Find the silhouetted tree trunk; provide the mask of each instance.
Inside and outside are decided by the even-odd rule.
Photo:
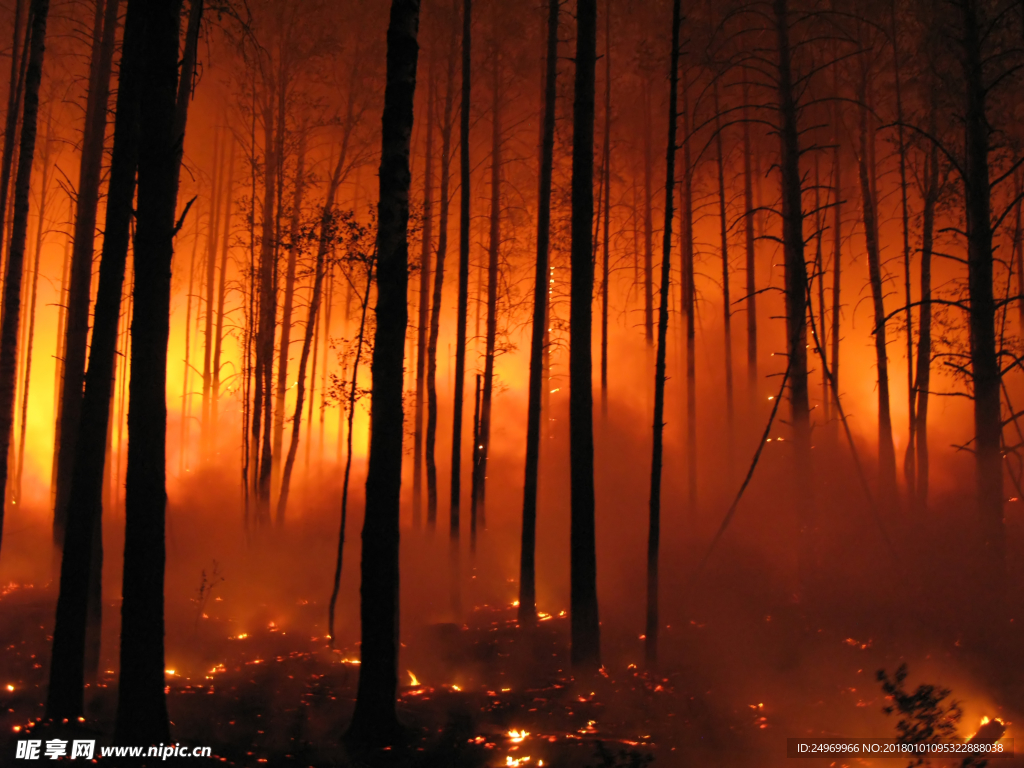
[[[16,0],[11,53],[11,69],[8,94],[2,157],[0,161],[0,240],[6,240],[11,175],[15,157],[18,132],[18,118],[21,112],[22,100],[31,33],[31,27],[21,28],[27,5],[25,0]],[[6,257],[3,262],[4,274],[6,274]],[[3,311],[2,300],[0,299],[0,315]],[[9,253],[4,255],[9,258]]]
[[[522,626],[533,626],[536,620],[536,525],[541,426],[541,406],[543,382],[543,356],[546,322],[547,297],[549,288],[548,265],[556,99],[559,9],[559,0],[549,0],[545,58],[544,62],[545,72],[539,178],[537,246],[532,315],[523,512],[521,543],[518,621]]]
[[[442,134],[439,227],[438,244],[432,293],[430,321],[426,356],[427,420],[425,447],[427,490],[427,527],[431,532],[436,528],[437,505],[437,490],[435,452],[437,416],[437,399],[436,384],[437,350],[445,263],[447,251],[450,202],[449,188],[450,184],[451,141],[453,126],[454,78],[457,50],[454,29],[449,51],[446,75],[446,85],[441,130]],[[452,0],[453,8],[452,12],[453,18],[457,18],[458,0]]]
[[[407,320],[409,155],[418,51],[419,0],[393,0],[388,32],[387,65],[380,171],[376,325],[372,362],[371,440],[366,485],[366,502],[361,569],[361,662],[356,703],[349,734],[360,741],[377,744],[393,742],[397,735],[396,697],[399,644],[399,516],[403,431],[403,352]]]
[[[277,525],[283,524],[287,507],[291,477],[299,445],[301,417],[305,393],[305,376],[312,344],[313,331],[316,327],[326,263],[331,242],[330,233],[334,210],[334,203],[343,170],[344,153],[342,153],[331,177],[321,221],[321,231],[314,271],[314,279],[297,378],[297,392],[289,448],[283,471],[276,515]],[[297,251],[298,222],[293,217],[292,236],[292,251]],[[301,169],[304,147],[304,143],[299,156]]]
[[[202,2],[195,0],[191,10],[180,84],[184,98],[176,98],[181,0],[147,2],[145,43],[146,85],[141,94],[137,216],[134,257],[134,304],[146,309],[135,313],[132,322],[132,349],[129,394],[129,436],[125,507],[125,539],[119,685],[115,737],[119,743],[146,744],[170,741],[164,685],[164,613],[165,515],[166,364],[169,324],[171,271],[178,179]]]
[[[61,440],[58,447],[55,514],[54,519],[54,543],[58,550],[62,547],[67,517],[67,506],[80,420],[87,345],[92,267],[107,115],[111,66],[117,22],[119,0],[107,0],[105,13],[97,1],[94,25],[89,85],[82,142],[68,301],[62,389]]]
[[[365,288],[361,300],[360,320],[351,379],[348,392],[347,401],[342,409],[341,418],[347,418],[346,428],[339,424],[339,432],[344,432],[346,436],[346,456],[342,487],[341,516],[332,594],[329,602],[328,623],[328,637],[333,648],[336,605],[340,589],[347,524],[349,491],[353,453],[353,429],[358,390],[358,379],[365,338],[367,312],[374,275],[375,262],[371,260],[367,266]],[[350,281],[349,290],[350,296],[352,285]]]
[[[901,81],[900,46],[896,0],[890,0],[891,33],[893,46],[893,68],[896,111],[897,144],[900,180],[902,237],[904,277],[904,296],[907,309],[906,328],[908,405],[908,440],[904,463],[904,474],[911,508],[915,503],[916,481],[915,477],[916,461],[915,453],[916,449],[915,431],[916,427],[914,377],[913,312],[911,286],[911,261],[905,138],[904,131],[904,116]]]
[[[605,26],[605,57],[604,139],[602,167],[604,180],[603,206],[602,269],[601,305],[601,351],[600,368],[601,390],[601,408],[602,416],[607,416],[608,360],[608,334],[610,251],[610,188],[611,174],[610,169],[611,147],[611,0],[606,3]]]
[[[289,246],[282,314],[275,411],[274,456],[280,456],[283,449],[283,440],[285,400],[288,387],[287,381],[296,270],[297,265],[299,228],[304,185],[306,142],[306,130],[304,126],[300,131],[300,140],[297,159],[296,178],[289,234]],[[286,505],[279,502],[277,512],[277,525],[283,524]],[[297,433],[301,419],[296,417],[293,423],[293,433]],[[286,499],[285,485],[283,479],[279,499]],[[301,383],[297,387],[303,388],[305,384]],[[294,413],[301,414],[298,408]],[[315,285],[314,292],[319,289]],[[292,443],[297,445],[293,438]]]
[[[834,199],[833,216],[833,246],[831,300],[831,354],[830,361],[832,406],[835,412],[839,413],[840,334],[841,302],[842,210],[843,203],[842,168],[842,156],[840,130],[842,115],[841,103],[837,102],[833,106],[832,116],[833,130],[833,195]],[[833,77],[833,90],[836,95],[840,95],[839,68],[839,56],[833,51],[832,73]]]
[[[45,221],[51,169],[53,140],[52,109],[47,118],[47,130],[43,145],[43,153],[41,158],[42,174],[36,236],[34,247],[35,252],[29,296],[29,320],[25,343],[26,347],[24,369],[22,380],[22,395],[20,407],[20,430],[14,493],[13,497],[17,504],[22,504],[21,494],[25,455],[29,398],[31,391],[31,381],[33,350],[35,332],[40,258],[46,227]]]
[[[452,607],[456,616],[461,614],[459,559],[461,485],[461,458],[468,301],[470,230],[470,141],[472,0],[463,0],[462,67],[462,87],[460,111],[460,226],[456,353],[454,389],[450,497],[450,541],[452,564]]]
[[[200,452],[204,460],[209,454],[211,373],[213,342],[214,299],[216,287],[217,245],[219,230],[221,187],[223,183],[223,151],[222,142],[226,142],[226,136],[223,140],[215,128],[213,167],[211,182],[210,213],[207,231],[206,258],[206,287],[202,383]]]
[[[276,144],[274,133],[274,90],[271,85],[263,106],[264,148],[264,183],[262,213],[262,227],[258,273],[258,320],[255,338],[254,390],[252,410],[252,479],[256,502],[256,525],[263,525],[269,514],[269,505],[271,458],[271,441],[270,434],[272,427],[270,405],[273,361],[274,329],[276,314],[274,222],[277,165]]]
[[[595,109],[596,32],[597,11],[596,0],[579,0],[577,7],[577,31],[575,89],[573,115],[571,253],[570,362],[571,555],[570,576],[571,661],[575,672],[595,672],[600,666],[600,631],[596,580],[593,411],[592,374],[592,299],[594,266],[592,261],[593,181],[593,156]]]
[[[696,346],[695,341],[696,319],[696,296],[694,278],[693,176],[691,153],[691,122],[688,85],[688,78],[685,72],[682,79],[683,157],[681,202],[681,273],[682,314],[686,317],[686,376],[687,384],[686,405],[687,509],[690,516],[696,515],[698,500],[697,410],[696,401]]]
[[[95,560],[97,552],[90,542],[101,531],[102,491],[105,457],[100,443],[108,428],[124,274],[126,265],[139,150],[139,105],[145,59],[143,45],[146,19],[144,6],[135,0],[129,3],[122,48],[114,129],[114,140],[93,334],[82,406],[82,418],[74,464],[54,634],[46,712],[49,719],[74,718],[83,715],[84,656],[87,636],[87,585],[92,583],[91,575],[102,565]]]
[[[40,85],[45,47],[45,38],[49,4],[48,0],[32,0],[29,12],[29,27],[31,34],[29,43],[18,166],[14,191],[14,212],[12,222],[12,234],[4,284],[4,303],[0,325],[0,474],[0,491],[4,492],[0,506],[0,541],[2,541],[3,518],[8,497],[7,488],[10,443],[13,422],[17,369],[17,343],[21,309],[21,295],[29,206],[29,196],[36,135]]]
[[[435,88],[434,65],[435,57],[432,51],[428,63],[427,114],[424,181],[423,225],[420,264],[417,336],[414,430],[413,505],[413,525],[418,529],[422,524],[423,425],[423,406],[426,369],[427,333],[429,321],[431,254],[433,242],[433,145]]]
[[[189,412],[190,394],[190,381],[192,369],[191,358],[192,302],[193,298],[196,261],[199,239],[198,216],[196,230],[193,239],[193,245],[190,261],[188,291],[186,302],[185,347],[179,442],[179,476],[183,476],[186,469],[190,438],[190,416]]]
[[[725,164],[717,77],[712,86],[714,113],[720,229],[720,248],[722,264],[723,314],[726,403],[726,421],[728,453],[728,464],[727,471],[731,472],[733,448],[733,420],[734,416],[731,320],[732,312],[730,294],[730,272],[728,242],[728,227],[725,179]]]
[[[920,294],[921,308],[914,391],[916,398],[914,437],[916,441],[916,484],[915,502],[920,510],[927,510],[929,483],[928,414],[932,349],[931,263],[934,249],[934,226],[939,193],[939,155],[938,144],[931,142],[925,162],[925,179],[923,200],[920,281]],[[936,111],[934,83],[931,87],[930,124],[930,134],[935,136]]]
[[[229,148],[222,243],[220,252],[219,281],[217,293],[217,305],[213,357],[211,367],[210,423],[211,433],[211,448],[215,456],[217,452],[219,413],[220,379],[226,292],[226,275],[230,245],[231,225],[233,206],[233,189],[235,148],[233,140]]]
[[[858,154],[858,162],[864,231],[874,312],[874,332],[877,370],[878,414],[878,463],[881,501],[885,505],[895,504],[896,482],[896,465],[892,431],[889,390],[888,364],[886,346],[886,328],[876,203],[870,161],[874,136],[870,129],[867,99],[868,95],[868,77],[867,64],[863,62],[859,98],[859,120],[860,150]]]
[[[753,195],[752,151],[748,109],[749,100],[746,68],[743,72],[742,98],[743,102],[742,118],[743,122],[743,135],[744,209],[746,262],[747,366],[748,385],[751,395],[756,394],[757,378],[757,325],[756,282],[755,213]]]
[[[807,279],[804,252],[802,189],[799,134],[789,38],[790,20],[787,0],[773,0],[777,53],[777,90],[779,114],[780,161],[785,299],[789,390],[794,447],[792,457],[794,470],[792,503],[795,508],[799,531],[798,552],[800,588],[805,589],[811,584],[814,568],[814,530],[812,525],[809,481],[810,469],[810,429],[807,364]]]
[[[644,132],[644,197],[645,201],[644,228],[644,317],[645,339],[649,347],[654,341],[653,294],[653,193],[652,189],[653,181],[652,137],[651,136],[652,124],[649,83],[645,77],[642,81],[642,94],[644,114],[643,128]]]
[[[668,141],[666,156],[666,183],[665,224],[663,236],[663,255],[659,290],[658,341],[655,374],[655,387],[651,481],[649,501],[649,532],[647,556],[647,607],[645,627],[645,662],[652,669],[657,663],[659,629],[659,573],[662,469],[668,316],[671,267],[672,220],[674,215],[673,200],[675,181],[676,136],[677,126],[681,1],[673,0],[672,17]]]
[[[961,56],[965,93],[965,152],[964,185],[968,253],[969,331],[975,427],[974,449],[976,465],[977,502],[984,557],[990,576],[986,579],[996,599],[1005,589],[1005,524],[1003,518],[1003,478],[1001,446],[1001,373],[996,345],[995,324],[996,307],[993,292],[993,256],[991,210],[991,185],[988,162],[991,149],[990,126],[986,114],[989,89],[984,75],[983,28],[974,0],[961,0],[957,3],[961,18]]]
[[[820,163],[819,153],[814,153],[814,225],[815,257],[812,282],[817,284],[818,313],[816,347],[822,363],[821,383],[822,391],[821,407],[823,412],[822,419],[824,423],[828,423],[830,418],[829,412],[830,408],[828,365],[828,331],[826,317],[825,286],[825,267],[823,239],[825,228],[825,211],[822,205]],[[809,298],[809,309],[813,317],[813,301]]]
[[[480,413],[479,438],[475,443],[480,456],[474,466],[473,527],[486,525],[486,482],[491,430],[493,386],[497,327],[497,294],[499,275],[499,255],[501,243],[501,165],[502,161],[501,144],[501,92],[500,47],[496,44],[493,54],[492,107],[492,145],[490,239],[488,251],[485,359]],[[501,33],[495,13],[495,40],[499,39]]]

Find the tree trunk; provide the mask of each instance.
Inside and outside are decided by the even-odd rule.
[[[298,371],[296,400],[290,442],[281,482],[276,519],[278,525],[283,524],[287,507],[291,477],[299,445],[301,417],[305,393],[305,376],[311,350],[313,333],[316,326],[321,297],[326,262],[330,245],[330,231],[333,217],[334,201],[341,178],[343,153],[331,177],[321,221],[321,234],[316,257],[313,286]],[[292,230],[292,251],[296,251],[295,244],[298,233],[298,224],[293,215]],[[301,169],[304,148],[304,142],[299,152]]]
[[[31,26],[21,29],[26,7],[26,0],[15,0],[15,14],[14,18],[10,76],[2,158],[0,162],[0,241],[5,240],[10,187],[18,134],[18,118],[21,112],[22,100],[31,33]],[[3,310],[3,299],[0,297],[0,315]],[[2,266],[6,275],[6,258]],[[9,253],[5,254],[9,258]]]
[[[67,508],[80,420],[89,324],[89,309],[96,222],[103,159],[111,67],[117,22],[118,0],[107,0],[105,13],[101,11],[101,3],[97,2],[94,24],[91,65],[81,154],[68,299],[65,350],[63,368],[61,423],[61,441],[58,447],[55,513],[54,520],[54,545],[62,549],[67,516]]]
[[[217,246],[219,230],[221,187],[223,183],[223,150],[221,137],[215,128],[214,135],[214,144],[213,167],[211,182],[210,211],[207,235],[206,254],[206,283],[203,368],[202,381],[200,454],[205,459],[209,454],[208,446],[210,429],[209,422],[210,416],[211,370],[213,346],[213,310],[216,287]]]
[[[545,335],[547,299],[549,288],[548,266],[556,100],[559,10],[559,0],[549,0],[545,62],[545,74],[539,178],[537,248],[532,315],[523,512],[521,543],[518,621],[522,626],[533,626],[536,621],[536,574],[535,561],[537,502],[541,425],[541,408],[543,381],[543,355]]]
[[[605,27],[605,58],[604,141],[602,166],[604,179],[603,212],[601,314],[601,351],[600,368],[601,390],[601,412],[603,417],[607,417],[608,393],[608,329],[610,257],[610,190],[611,174],[610,170],[611,146],[611,0],[606,2]]]
[[[365,291],[361,299],[361,314],[351,381],[345,406],[339,409],[342,417],[347,413],[347,430],[339,426],[339,432],[345,432],[347,440],[345,466],[343,477],[340,527],[332,594],[329,602],[328,623],[328,637],[333,648],[335,613],[340,589],[347,524],[349,491],[352,463],[353,431],[359,371],[361,363],[365,337],[367,312],[373,280],[374,263],[372,259],[367,266]]]
[[[433,159],[434,103],[435,98],[434,57],[432,52],[428,63],[427,116],[424,181],[423,226],[420,263],[416,359],[416,376],[414,424],[413,509],[413,524],[418,530],[422,524],[423,425],[423,407],[426,366],[427,333],[429,321],[431,252],[433,241]]]
[[[424,452],[427,464],[427,528],[432,532],[437,524],[437,467],[433,457],[437,433],[437,337],[440,327],[441,305],[441,295],[444,282],[444,258],[447,253],[447,229],[449,225],[449,185],[451,177],[453,110],[456,54],[455,36],[454,32],[449,57],[444,94],[444,108],[441,126],[441,150],[440,213],[437,224],[437,262],[434,266],[434,284],[430,307],[430,329],[427,339],[427,431]],[[460,0],[452,0],[454,5]]]
[[[757,378],[757,316],[756,289],[755,214],[753,196],[752,151],[748,108],[749,100],[747,84],[747,73],[744,69],[742,94],[743,104],[742,117],[743,121],[745,245],[746,251],[746,271],[747,347],[747,366],[748,386],[752,396],[756,396]]]
[[[148,744],[170,741],[164,685],[164,589],[166,482],[165,473],[166,409],[166,363],[169,323],[171,271],[178,180],[192,71],[189,65],[189,39],[180,77],[185,100],[176,107],[176,96],[181,0],[147,3],[145,44],[146,73],[140,100],[137,221],[134,256],[134,304],[146,310],[135,313],[132,323],[132,350],[129,395],[129,437],[125,509],[125,536],[119,690],[115,732],[117,743]],[[202,0],[195,0],[190,13],[189,34],[198,23]]]
[[[810,430],[806,341],[807,305],[807,277],[805,264],[799,134],[789,38],[789,13],[787,0],[773,0],[777,40],[778,70],[777,86],[780,121],[780,161],[785,299],[789,389],[791,413],[790,418],[794,442],[792,483],[792,497],[798,522],[798,556],[799,586],[803,592],[812,584],[814,569],[814,529],[811,515],[810,480]]]
[[[29,321],[27,330],[24,372],[22,379],[22,396],[20,410],[20,429],[14,492],[13,497],[18,504],[22,503],[21,494],[27,432],[28,405],[31,388],[31,380],[33,349],[35,331],[40,259],[46,228],[45,219],[51,169],[53,140],[52,109],[47,118],[47,130],[41,159],[42,171],[40,198],[35,245],[35,253],[29,297]]]
[[[833,244],[831,300],[831,378],[830,387],[833,410],[839,414],[839,397],[841,296],[842,216],[843,192],[842,179],[842,159],[840,129],[842,114],[841,106],[838,102],[833,105],[833,194],[834,198],[833,217]],[[838,68],[838,57],[834,53],[833,72],[833,89],[837,96],[840,92]],[[836,429],[833,435],[838,435],[838,422],[836,422]]]
[[[655,374],[652,463],[649,503],[649,532],[647,556],[647,607],[645,629],[645,662],[651,669],[657,665],[659,629],[659,570],[662,472],[667,339],[670,280],[673,207],[675,172],[678,90],[680,46],[681,1],[673,0],[672,18],[668,140],[666,156],[666,185],[665,222],[663,238],[663,255],[659,293],[660,303],[658,319],[658,341]]]
[[[463,0],[462,65],[462,86],[460,112],[460,221],[456,356],[454,376],[454,386],[450,498],[450,556],[452,560],[451,591],[453,612],[457,618],[461,613],[459,564],[462,430],[467,327],[470,232],[470,141],[472,0]]]
[[[0,542],[2,542],[3,518],[6,507],[9,452],[13,421],[17,370],[17,343],[21,309],[20,305],[29,209],[29,196],[36,135],[40,85],[44,55],[46,27],[49,8],[49,0],[32,0],[29,16],[31,33],[25,82],[24,102],[18,165],[14,191],[14,212],[12,222],[12,237],[6,267],[4,286],[4,303],[0,328],[0,474],[0,492],[4,493],[0,505]]]
[[[226,275],[230,242],[232,215],[235,147],[233,140],[228,151],[228,170],[225,199],[223,236],[220,254],[219,277],[213,358],[211,366],[210,425],[210,446],[213,456],[217,456],[218,440],[219,407],[221,359],[222,355],[226,289]]]
[[[492,416],[493,385],[497,326],[497,292],[499,276],[499,255],[501,243],[501,136],[500,48],[493,51],[492,114],[492,147],[490,237],[488,253],[485,364],[482,386],[479,432],[479,440],[475,443],[479,456],[474,466],[473,528],[486,526],[486,485]],[[496,40],[501,30],[495,29]]]
[[[179,442],[179,477],[183,477],[186,470],[190,439],[190,415],[189,411],[190,395],[190,380],[192,371],[191,356],[192,304],[194,289],[194,281],[199,239],[198,216],[197,225],[193,240],[192,254],[190,260],[188,292],[186,302],[185,347]]]
[[[690,136],[691,122],[687,76],[685,71],[682,79],[683,157],[681,207],[681,273],[682,314],[686,317],[686,377],[687,381],[686,402],[687,511],[692,520],[696,515],[698,500],[698,477],[696,381],[696,348],[695,341],[696,319],[696,296],[694,280],[693,173]]]
[[[965,91],[965,159],[964,180],[968,252],[969,330],[975,428],[974,444],[978,513],[984,560],[989,568],[988,583],[996,601],[1005,590],[1005,524],[1003,518],[1003,478],[1001,446],[1001,376],[995,334],[996,307],[993,292],[993,257],[991,211],[991,184],[989,175],[988,156],[991,149],[986,99],[989,90],[985,87],[981,23],[974,0],[961,0],[959,4],[962,17],[962,62]]]
[[[645,202],[644,213],[644,317],[645,339],[649,347],[654,341],[653,300],[653,190],[652,127],[650,87],[646,77],[642,82],[642,94],[644,114],[644,195]]]
[[[297,243],[299,231],[304,184],[306,141],[306,129],[301,128],[297,162],[295,188],[290,225],[288,258],[283,302],[275,410],[274,455],[279,457],[283,449],[283,435],[289,361],[294,293],[298,251]],[[283,525],[286,505],[278,502],[276,524]],[[300,420],[297,416],[293,422],[293,432],[298,432]],[[279,499],[286,499],[286,492],[283,480]],[[314,293],[318,290],[314,278]],[[297,383],[298,388],[304,387],[304,383]],[[295,413],[301,413],[298,408]],[[301,374],[298,382],[302,381]]]
[[[864,64],[865,69],[862,74],[859,112],[860,150],[858,158],[862,211],[874,313],[874,330],[877,372],[878,410],[878,465],[881,502],[886,506],[895,504],[896,484],[896,465],[891,422],[884,300],[882,281],[876,203],[873,187],[870,160],[874,138],[870,131],[867,100],[867,70]]]
[[[380,171],[376,328],[372,359],[371,439],[366,486],[366,501],[361,568],[361,662],[356,704],[348,735],[360,741],[375,744],[392,743],[398,735],[396,708],[397,668],[399,648],[399,516],[403,434],[403,352],[407,320],[409,155],[418,51],[419,0],[393,0],[388,32],[387,63]]]
[[[893,65],[896,112],[901,201],[901,211],[905,304],[907,308],[906,329],[908,406],[908,440],[904,463],[904,473],[911,508],[915,503],[916,480],[915,476],[916,460],[915,453],[916,447],[915,432],[916,428],[914,378],[913,315],[911,284],[911,261],[906,158],[906,148],[903,122],[904,118],[901,85],[900,52],[896,0],[890,0],[891,30],[893,45]]]
[[[713,105],[715,117],[715,133],[718,185],[720,232],[720,247],[722,263],[723,315],[725,370],[727,449],[727,473],[731,473],[733,453],[733,421],[734,417],[731,318],[730,279],[730,271],[728,245],[728,223],[726,205],[725,164],[718,87],[718,82],[716,78],[713,84]]]
[[[931,143],[926,161],[922,224],[920,287],[921,312],[919,323],[919,334],[914,391],[916,398],[914,437],[916,441],[916,486],[914,500],[919,511],[927,511],[929,483],[928,415],[930,381],[930,368],[932,352],[931,264],[934,246],[934,228],[939,189],[938,184],[939,164],[938,145]],[[933,91],[930,111],[931,133],[935,135],[935,95]]]
[[[596,578],[592,357],[592,301],[594,265],[592,260],[593,182],[593,155],[595,108],[596,33],[597,12],[596,0],[579,0],[577,8],[577,32],[575,86],[573,116],[571,250],[570,371],[571,553],[570,574],[571,664],[576,673],[594,673],[600,666],[600,632]]]

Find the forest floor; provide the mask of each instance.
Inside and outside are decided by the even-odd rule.
[[[886,701],[874,677],[878,668],[893,670],[900,655],[871,637],[848,637],[837,627],[815,629],[803,613],[792,607],[741,626],[713,619],[666,631],[661,647],[676,663],[662,675],[649,674],[612,651],[601,674],[583,682],[568,676],[568,619],[544,614],[535,632],[519,629],[513,606],[476,608],[462,625],[434,624],[403,647],[399,713],[410,734],[405,747],[369,753],[348,751],[342,737],[352,711],[358,673],[357,648],[334,649],[302,627],[315,627],[323,606],[304,605],[285,628],[268,618],[243,634],[210,603],[200,607],[190,650],[175,652],[177,669],[167,671],[168,702],[174,739],[184,745],[212,747],[215,763],[234,766],[407,766],[599,768],[654,766],[730,766],[760,768],[785,765],[786,737],[822,735],[893,737],[895,721],[881,713]],[[87,716],[83,723],[53,726],[42,721],[53,599],[49,589],[8,587],[0,598],[0,765],[12,765],[15,739],[92,738],[109,745],[116,702],[116,679],[110,669],[87,692]],[[953,691],[964,703],[964,731],[986,712],[1013,722],[1013,711],[970,688]],[[855,760],[849,762],[812,760],[803,765],[889,765],[897,768],[903,762]],[[1000,760],[999,766],[1024,765],[1024,759]],[[176,762],[200,766],[211,761],[191,759]]]

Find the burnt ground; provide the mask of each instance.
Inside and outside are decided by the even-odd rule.
[[[729,766],[756,768],[786,765],[786,737],[824,735],[893,737],[895,722],[881,713],[886,701],[873,675],[906,659],[898,637],[881,638],[891,628],[858,618],[859,636],[791,605],[739,624],[714,617],[666,630],[662,641],[665,657],[677,660],[657,675],[617,660],[642,655],[639,637],[630,648],[610,650],[603,674],[575,682],[568,674],[568,619],[545,615],[534,632],[519,629],[512,606],[476,608],[462,625],[434,624],[403,645],[399,712],[408,734],[404,746],[372,752],[349,750],[342,739],[353,707],[358,671],[356,647],[332,649],[314,632],[324,606],[300,603],[286,627],[267,619],[261,629],[240,633],[213,600],[191,626],[170,637],[178,663],[166,679],[173,736],[180,744],[210,746],[216,763],[235,766],[425,766],[490,767]],[[81,724],[41,723],[54,595],[50,588],[19,588],[11,584],[0,599],[0,735],[0,764],[13,765],[15,738],[96,738],[99,744],[110,744],[116,700],[116,681],[110,669],[87,692],[87,716]],[[1007,720],[1013,737],[1014,696],[940,670],[970,668],[970,655],[954,641],[910,659],[912,679],[937,675],[963,703],[965,736],[983,713]],[[803,766],[904,765],[899,760],[808,761]],[[210,760],[170,760],[166,762],[199,765]],[[1024,765],[1019,759],[998,761],[999,766]],[[98,764],[128,764],[108,757]]]

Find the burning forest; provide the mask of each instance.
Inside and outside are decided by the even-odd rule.
[[[0,78],[6,85],[0,193],[0,766],[59,760],[114,765],[350,766],[496,768],[780,767],[802,757],[808,766],[1024,765],[1013,748],[1024,699],[1024,11],[1016,0],[215,0],[7,0],[0,9]]]

